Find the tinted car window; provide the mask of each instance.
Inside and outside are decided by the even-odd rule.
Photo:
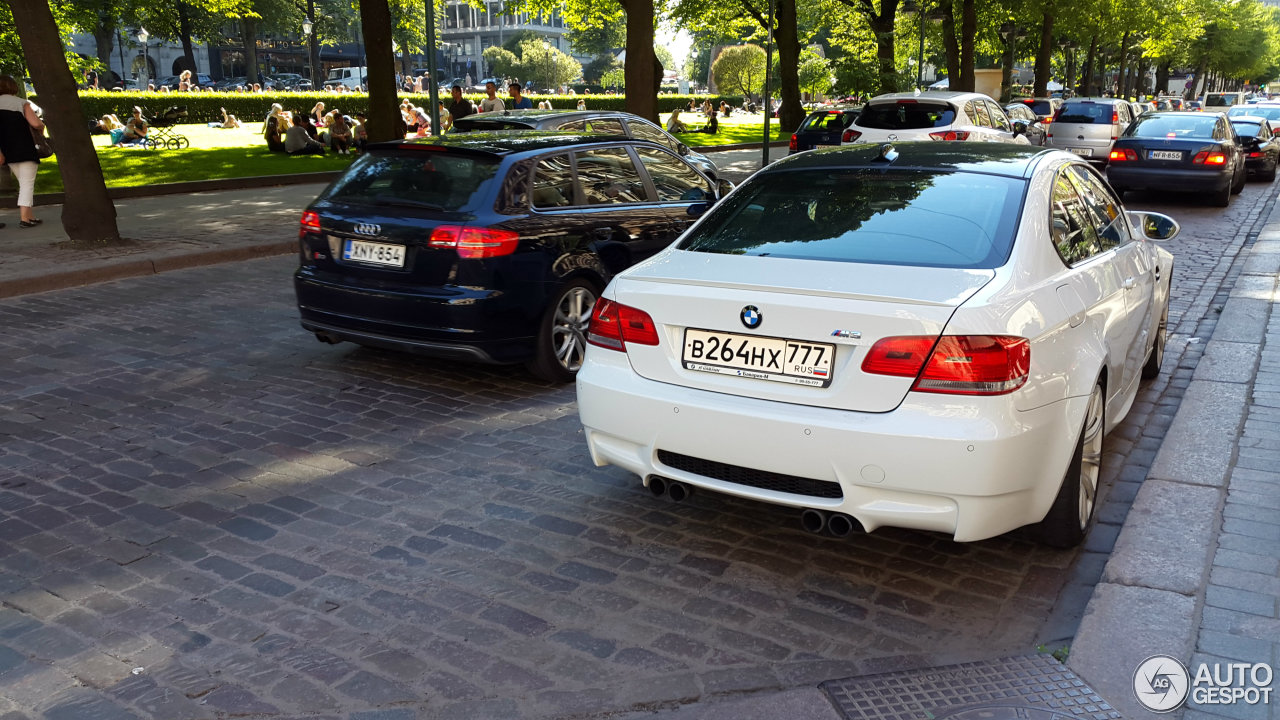
[[[681,249],[702,252],[895,265],[963,268],[995,268],[1007,260],[1025,187],[1021,179],[987,175],[938,171],[873,171],[852,169],[846,171],[784,172],[760,174],[712,209],[710,215],[680,244]]]
[[[909,101],[898,103],[868,104],[856,120],[857,125],[868,128],[893,130],[920,129],[950,126],[955,120],[955,110],[947,103]]]
[[[369,153],[358,158],[344,175],[330,187],[322,197],[328,200],[357,204],[378,204],[428,207],[450,211],[473,208],[480,199],[487,182],[494,177],[499,164],[496,158],[492,159],[461,155],[408,151],[401,153]]]
[[[665,146],[675,149],[676,144],[670,136],[666,135],[663,131],[648,123],[638,119],[628,119],[628,123],[633,137],[658,143]]]
[[[1245,115],[1265,118],[1268,120],[1275,120],[1280,119],[1280,107],[1242,106],[1236,106],[1227,111],[1228,116],[1236,116]]]
[[[568,154],[559,154],[539,159],[535,166],[531,197],[532,205],[537,208],[552,208],[568,206],[574,204],[574,178]]]
[[[1023,102],[1022,106],[1028,108],[1035,114],[1041,116],[1053,115],[1053,108],[1050,100],[1029,100]]]
[[[660,201],[702,201],[705,197],[704,193],[710,189],[705,179],[685,163],[669,154],[655,148],[636,147],[636,150],[652,181]]]
[[[622,125],[620,120],[609,118],[595,118],[585,121],[585,127],[586,131],[596,133],[601,133],[617,135],[625,135]]]
[[[1012,128],[1007,117],[999,106],[992,102],[986,102],[988,112],[993,128],[1011,132]]]
[[[585,124],[583,120],[573,120],[557,125],[554,129],[559,130],[577,132],[585,132]]]
[[[843,130],[851,120],[851,116],[838,111],[820,111],[809,114],[802,123],[798,131],[832,131]]]
[[[975,124],[984,127],[994,127],[989,116],[985,103],[981,102],[972,102],[973,110],[973,115]]]
[[[1067,265],[1072,265],[1085,260],[1101,252],[1096,232],[1073,185],[1064,174],[1059,174],[1053,188],[1053,199],[1051,215],[1051,226],[1052,240],[1059,254]]]
[[[1127,243],[1130,239],[1121,207],[1112,196],[1101,179],[1081,165],[1073,165],[1067,171],[1075,182],[1077,191],[1092,221],[1099,243],[1100,250],[1106,250]]]
[[[1075,103],[1067,102],[1060,111],[1059,115],[1055,118],[1055,122],[1082,124],[1111,124],[1114,111],[1112,106],[1108,104],[1090,103]]]
[[[1215,117],[1200,114],[1188,113],[1147,115],[1140,118],[1125,131],[1126,137],[1153,138],[1212,138],[1218,121]]]
[[[625,148],[602,148],[588,151],[581,151],[576,154],[577,173],[586,203],[590,205],[635,203],[648,201],[648,197],[644,184]]]
[[[1239,137],[1256,137],[1261,136],[1261,124],[1257,122],[1243,121],[1232,121],[1232,125]]]

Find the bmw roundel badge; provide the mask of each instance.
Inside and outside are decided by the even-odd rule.
[[[756,306],[750,305],[743,308],[740,314],[740,318],[743,325],[749,329],[757,329],[761,324],[763,319],[763,315]]]

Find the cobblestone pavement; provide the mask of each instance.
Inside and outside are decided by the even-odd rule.
[[[1107,441],[1108,500],[1083,551],[1049,551],[1018,533],[982,543],[955,544],[938,535],[890,530],[842,541],[802,533],[795,512],[703,493],[680,505],[654,499],[626,472],[589,466],[570,389],[539,384],[519,369],[476,367],[316,342],[297,326],[287,258],[250,261],[0,301],[0,573],[0,718],[342,717],[375,720],[589,716],[668,705],[742,691],[799,686],[861,673],[1028,652],[1039,642],[1066,643],[1199,356],[1198,338],[1247,229],[1271,191],[1255,183],[1227,211],[1130,198],[1130,205],[1168,211],[1183,222],[1183,235],[1168,245],[1178,256],[1166,373],[1145,389],[1130,418]]]

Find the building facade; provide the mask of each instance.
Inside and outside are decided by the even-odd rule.
[[[482,58],[483,51],[489,47],[500,46],[516,31],[527,30],[537,34],[550,45],[584,63],[590,61],[590,57],[573,55],[567,35],[568,30],[559,12],[546,15],[537,15],[524,12],[505,14],[505,0],[488,0],[483,7],[476,7],[460,0],[447,0],[445,7],[444,26],[441,31],[442,50],[453,78],[465,79],[469,75],[474,83],[493,74]]]

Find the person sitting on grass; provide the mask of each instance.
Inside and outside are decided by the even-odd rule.
[[[285,137],[285,150],[290,155],[305,155],[312,154],[323,155],[325,151],[325,146],[312,138],[302,124],[305,120],[305,116],[297,118],[297,123],[292,122],[290,117],[285,116],[288,127]]]
[[[269,151],[276,152],[285,152],[284,137],[286,126],[282,120],[283,109],[278,103],[273,105],[264,123],[263,132]]]
[[[120,146],[140,144],[146,137],[149,127],[147,121],[143,118],[141,108],[136,105],[132,111],[132,117],[126,122],[124,127],[120,132],[120,136],[118,140],[112,135],[115,144]]]
[[[362,153],[365,152],[368,141],[366,122],[366,116],[364,112],[359,112],[355,115],[357,122],[352,129],[353,143],[357,151]]]
[[[112,130],[123,129],[124,125],[114,114],[107,114],[102,116],[99,120],[90,123],[90,130],[91,134],[109,134]]]
[[[702,127],[694,130],[690,130],[689,132],[716,134],[718,133],[718,125],[717,114],[715,110],[709,110],[708,123]]]
[[[338,110],[334,110],[332,123],[329,128],[330,146],[338,155],[349,155],[352,141],[353,133],[344,116]]]
[[[212,128],[233,129],[241,128],[242,124],[235,115],[229,115],[224,108],[220,108],[222,116],[222,121],[212,121],[208,123],[208,127]]]
[[[325,108],[325,103],[321,101],[316,103],[310,111],[309,116],[314,119],[315,124],[319,125],[323,124],[323,119]]]
[[[666,128],[669,133],[679,133],[688,132],[688,128],[680,118],[680,109],[676,108],[672,112],[668,120]]]
[[[428,137],[431,133],[431,122],[429,117],[425,112],[423,108],[414,106],[412,110],[417,129],[416,128],[415,137]]]
[[[452,127],[452,118],[448,110],[445,105],[443,100],[438,101],[438,115],[440,120],[441,134],[448,132]]]
[[[400,109],[402,119],[406,127],[406,134],[416,133],[417,129],[417,124],[415,115],[413,111],[414,106],[410,100],[406,99],[401,102]]]

